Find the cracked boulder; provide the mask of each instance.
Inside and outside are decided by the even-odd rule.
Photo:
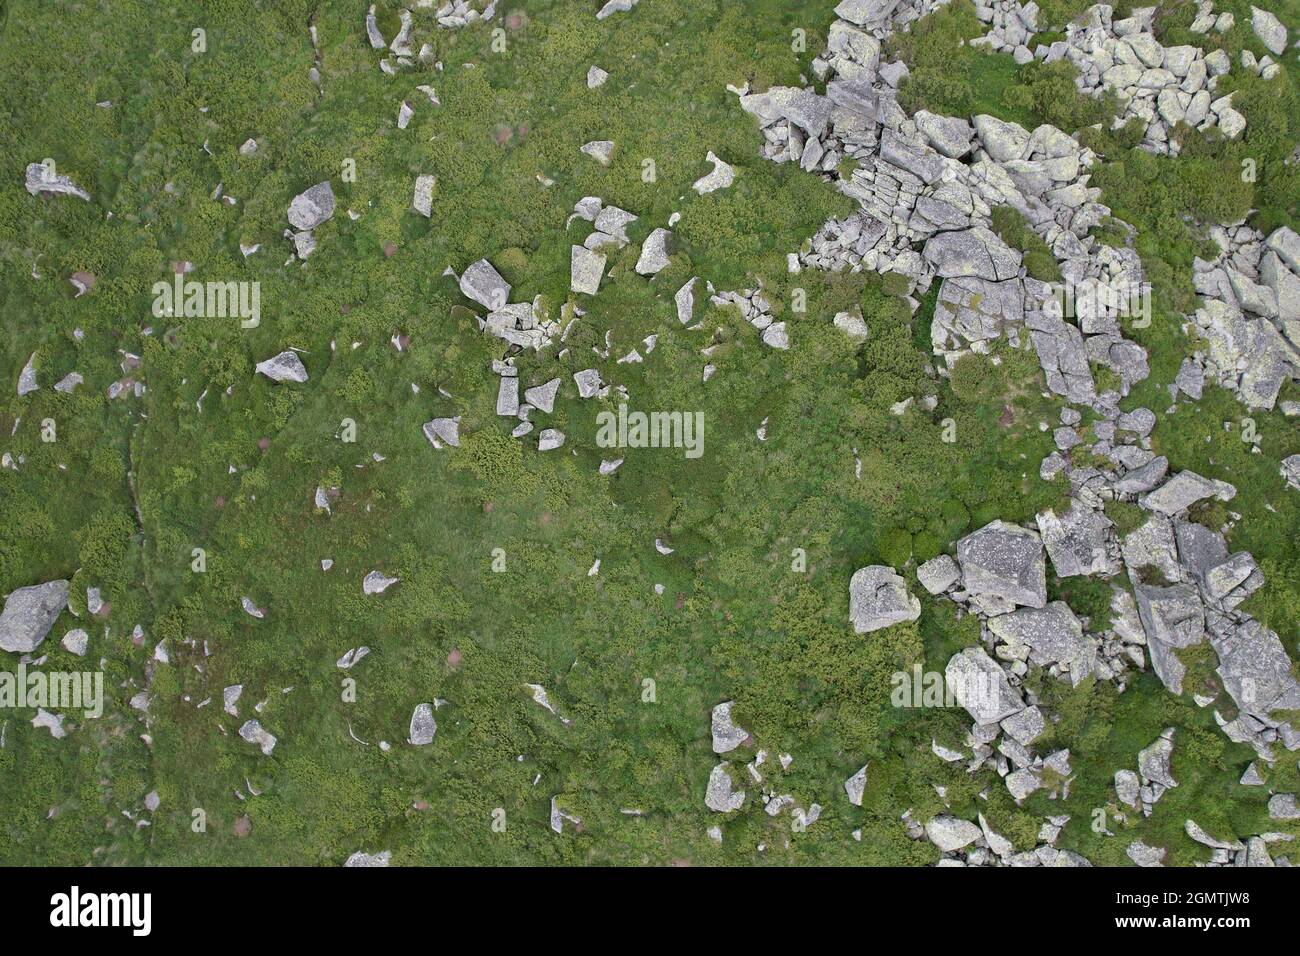
[[[962,574],[962,586],[974,601],[1006,610],[1018,605],[1041,608],[1047,604],[1044,552],[1040,537],[1036,532],[998,520],[957,541],[957,558]]]
[[[920,614],[920,601],[908,592],[905,580],[891,568],[886,566],[867,566],[855,572],[850,582],[850,619],[857,634],[872,632],[899,623],[917,619]]]
[[[977,724],[994,724],[1024,709],[1025,705],[1019,691],[1013,687],[1003,669],[980,647],[972,647],[955,654],[946,665],[945,676],[947,686],[961,706],[966,709]]]

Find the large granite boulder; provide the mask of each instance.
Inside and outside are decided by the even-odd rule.
[[[898,623],[917,619],[920,614],[920,601],[908,592],[905,580],[889,566],[869,566],[858,570],[850,580],[850,619],[857,634],[868,633]]]
[[[962,571],[962,586],[975,601],[1008,610],[1015,605],[1043,608],[1047,602],[1044,552],[1041,539],[1036,532],[998,520],[957,541],[957,559]]]
[[[17,653],[27,653],[35,650],[45,638],[55,621],[68,603],[69,584],[68,580],[56,580],[39,585],[20,588],[7,595],[0,617],[0,649]]]
[[[1020,692],[1012,686],[1006,674],[998,664],[980,647],[970,647],[952,656],[945,668],[945,677],[947,685],[959,704],[966,709],[977,724],[994,724],[1024,709],[1025,705]]]

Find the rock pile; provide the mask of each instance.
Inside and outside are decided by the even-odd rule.
[[[991,26],[990,33],[971,42],[1002,52],[1012,53],[1018,63],[1068,61],[1077,69],[1076,86],[1088,95],[1115,94],[1121,107],[1112,124],[1115,129],[1135,118],[1144,124],[1143,147],[1160,154],[1176,154],[1179,148],[1170,136],[1176,124],[1183,123],[1203,131],[1217,126],[1224,136],[1235,139],[1245,130],[1246,119],[1232,105],[1232,95],[1214,97],[1219,77],[1228,72],[1231,63],[1222,49],[1206,56],[1199,46],[1163,47],[1152,33],[1155,7],[1137,8],[1128,18],[1113,20],[1113,7],[1103,3],[1089,8],[1080,20],[1066,25],[1065,38],[1030,48],[1039,25],[1037,3],[1022,4],[1014,0],[996,0],[976,4],[977,15]]]
[[[1226,227],[1212,226],[1208,233],[1221,252],[1213,261],[1193,259],[1193,279],[1198,293],[1203,296],[1202,305],[1189,317],[1185,329],[1207,343],[1186,361],[1170,391],[1176,401],[1180,391],[1193,400],[1199,399],[1205,378],[1237,393],[1244,404],[1251,409],[1273,409],[1282,383],[1300,378],[1300,235],[1283,225],[1266,237],[1243,223]]]

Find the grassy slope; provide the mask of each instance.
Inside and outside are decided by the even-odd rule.
[[[964,714],[890,708],[888,673],[917,659],[938,667],[973,635],[944,604],[928,601],[918,624],[858,639],[845,628],[848,574],[909,541],[921,559],[994,517],[1023,519],[1061,494],[1035,477],[1052,408],[1038,396],[1033,359],[1008,353],[983,393],[958,398],[943,384],[934,416],[892,417],[888,404],[926,391],[927,340],[897,318],[897,304],[873,281],[784,275],[784,254],[847,204],[813,178],[758,158],[759,135],[723,85],[797,82],[810,54],[791,55],[790,29],[807,28],[809,52],[821,48],[831,3],[657,3],[599,24],[586,4],[527,3],[501,54],[484,27],[435,36],[445,72],[382,76],[352,4],[208,4],[200,22],[124,4],[9,5],[0,44],[6,118],[0,174],[5,381],[38,349],[43,391],[0,406],[0,428],[28,458],[21,472],[0,471],[0,589],[81,570],[77,584],[101,584],[113,606],[107,637],[92,630],[92,655],[103,655],[113,700],[108,716],[59,742],[14,721],[1,757],[6,862],[336,863],[354,849],[395,849],[397,862],[750,862],[763,841],[773,862],[928,862],[933,848],[904,840],[896,815],[938,812],[937,782],[960,812],[989,781],[939,763],[929,739],[960,743]],[[635,450],[612,479],[596,476],[595,405],[563,394],[547,421],[570,436],[565,450],[540,456],[493,414],[495,342],[478,336],[444,270],[489,255],[524,297],[567,298],[566,214],[588,193],[641,214],[634,239],[681,210],[674,264],[651,283],[632,273],[635,249],[617,258],[562,361],[551,352],[520,361],[526,385],[595,364],[642,408],[704,411],[705,456]],[[791,835],[753,802],[726,822],[722,848],[707,839],[708,708],[729,696],[763,748],[796,756],[776,787],[828,810],[808,833]],[[1110,775],[1168,724],[1206,722],[1146,679],[1114,701],[1106,689],[1069,696],[1084,775],[1069,803],[1081,849],[1105,855],[1085,824]],[[254,332],[217,319],[176,322],[172,335],[148,314],[149,288],[176,258],[197,263],[196,278],[260,280],[265,320]],[[796,346],[775,354],[733,316],[709,310],[706,332],[680,330],[671,294],[692,273],[731,289],[764,278]],[[284,210],[294,193],[328,176],[341,203],[307,266],[285,265]],[[1174,799],[1217,801],[1243,833],[1259,830],[1257,799],[1215,780],[1175,791],[1146,829],[1176,845]],[[233,735],[240,722],[194,704],[235,681],[281,743],[269,760]],[[25,164],[48,155],[96,196],[93,204],[30,198],[19,184]],[[997,784],[982,810],[1023,847],[1060,803],[1038,798],[1019,811]],[[250,375],[252,363],[290,345],[307,349],[308,386],[277,386]],[[160,637],[168,637],[174,663],[153,669],[152,750],[127,704]],[[144,356],[145,400],[105,401],[122,349]],[[710,148],[739,167],[737,186],[706,198],[688,192]],[[443,697],[436,744],[418,750],[402,744],[414,704]],[[1281,520],[1243,522],[1250,546],[1294,568],[1294,555],[1265,541],[1296,523],[1294,509]],[[423,420],[462,414],[463,448],[435,453],[418,432]],[[612,329],[616,357],[658,332],[659,346],[643,366],[600,361],[587,349]],[[826,318],[858,302],[874,332],[867,346],[852,350]],[[364,642],[374,653],[354,670],[359,700],[344,704],[335,658]],[[440,178],[431,222],[406,211],[415,174]],[[556,837],[545,826],[554,793],[585,821],[582,835]],[[163,802],[151,828],[137,829],[119,813],[156,787]],[[842,800],[841,781],[869,759],[872,770],[861,811]],[[374,567],[403,578],[389,594],[363,600],[359,578]],[[324,97],[307,83],[313,15],[323,46]],[[98,274],[95,292],[74,302],[63,278],[77,268]],[[310,495],[321,481],[342,488],[331,517],[314,513]],[[544,683],[568,727],[528,700],[523,681]],[[597,137],[619,144],[608,170],[576,151]],[[716,376],[702,385],[698,350],[717,327]],[[47,386],[75,366],[89,387],[67,398]],[[59,421],[59,443],[41,445],[32,425],[46,416]],[[593,61],[612,72],[606,87],[588,92],[583,77]],[[406,96],[417,106],[411,128],[395,130],[396,104]],[[809,290],[807,315],[786,308],[795,284]],[[269,608],[262,622],[238,610],[242,594]],[[207,198],[217,181],[241,201],[231,208]],[[334,438],[343,417],[357,421],[356,445]],[[958,443],[940,442],[938,420],[957,419]],[[94,27],[76,35],[51,25],[70,15]],[[190,573],[191,548],[208,551],[207,573]],[[808,573],[790,572],[791,549],[807,549]],[[208,52],[188,50],[193,27],[207,30]],[[418,82],[436,86],[442,108],[421,102]],[[208,812],[207,833],[191,832],[191,808]],[[395,7],[380,7],[384,35],[396,33]],[[357,160],[357,183],[338,178],[345,157]],[[506,832],[489,829],[494,807],[507,810]],[[1246,758],[1229,745],[1224,760],[1237,775]],[[235,153],[249,135],[262,145],[254,158]],[[643,158],[655,158],[657,182],[641,181]],[[507,571],[491,572],[492,549],[505,549]],[[387,343],[397,331],[412,337],[403,355]],[[141,649],[128,639],[136,622],[150,635]],[[656,703],[642,702],[643,679],[656,681]],[[1012,426],[997,425],[1004,401],[1015,406]],[[252,819],[251,836],[232,833],[241,813]],[[50,666],[76,666],[55,647]],[[239,242],[264,244],[246,261]]]

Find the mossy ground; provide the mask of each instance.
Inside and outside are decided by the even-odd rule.
[[[924,598],[919,621],[861,638],[847,627],[847,578],[863,563],[928,558],[991,519],[1024,520],[1065,493],[1036,476],[1056,419],[1032,355],[1007,349],[973,369],[982,386],[959,392],[926,374],[931,294],[913,322],[885,282],[852,276],[786,275],[784,256],[848,203],[819,179],[759,158],[760,134],[724,85],[799,83],[830,25],[832,3],[658,1],[598,23],[591,3],[521,2],[501,53],[485,26],[432,36],[445,70],[381,75],[354,3],[206,3],[201,11],[14,2],[1,5],[0,252],[4,382],[36,351],[42,391],[0,404],[0,432],[23,467],[0,472],[0,591],[64,575],[103,589],[112,614],[91,630],[91,661],[104,660],[109,711],[57,741],[11,712],[0,767],[4,863],[337,864],[354,850],[393,849],[396,863],[928,863],[934,848],[906,840],[897,815],[927,819],[948,801],[1030,848],[1043,814],[1072,814],[1063,844],[1115,863],[1129,840],[1098,837],[1089,814],[1110,800],[1109,777],[1169,724],[1183,728],[1173,767],[1183,785],[1125,834],[1170,847],[1178,863],[1205,857],[1180,831],[1187,814],[1217,834],[1264,829],[1260,793],[1234,784],[1250,755],[1219,736],[1209,715],[1143,676],[1121,696],[1108,687],[1044,688],[1064,717],[1054,732],[1079,771],[1070,800],[1014,803],[989,770],[973,778],[931,754],[930,739],[960,745],[969,719],[961,711],[892,708],[889,675],[918,662],[933,670],[978,637],[947,603]],[[494,414],[498,341],[481,336],[444,268],[490,257],[525,299],[540,293],[555,308],[568,297],[568,210],[592,193],[639,214],[634,240],[680,211],[673,265],[651,282],[633,273],[635,247],[616,257],[561,361],[552,350],[519,362],[527,386],[595,363],[642,408],[703,411],[706,454],[631,449],[613,477],[598,477],[594,403],[565,393],[545,422],[570,436],[564,450],[540,455]],[[1299,512],[1274,463],[1298,447],[1293,423],[1257,415],[1264,453],[1253,456],[1220,422],[1243,415],[1232,396],[1215,391],[1160,421],[1155,441],[1173,462],[1238,484],[1233,547],[1252,549],[1270,580],[1252,608],[1270,626],[1295,636]],[[704,809],[709,708],[727,697],[762,747],[796,759],[771,785],[827,810],[804,834],[762,813],[756,797],[726,821]],[[195,262],[194,278],[261,282],[264,322],[251,332],[228,320],[154,320],[150,291],[175,259]],[[692,274],[728,289],[764,284],[795,345],[778,354],[728,311],[701,308],[707,332],[678,326],[671,295]],[[293,194],[329,177],[340,205],[307,265],[285,264],[284,212]],[[1157,374],[1132,399],[1155,408],[1186,347],[1165,309],[1146,340]],[[979,57],[970,108],[1033,124],[1034,114],[998,106],[1016,73],[1008,57]],[[94,203],[29,197],[21,185],[24,166],[48,156],[94,195]],[[1156,237],[1173,199],[1114,180],[1115,211]],[[311,381],[295,388],[252,376],[252,363],[290,346],[301,348]],[[738,167],[735,187],[703,198],[690,192],[710,149]],[[125,351],[141,355],[145,398],[105,399]],[[403,743],[413,706],[444,698],[432,747]],[[256,702],[280,744],[268,759],[234,735]],[[419,431],[430,417],[461,415],[462,448],[434,452]],[[127,705],[164,637],[173,662],[152,668],[150,733]],[[855,348],[828,318],[860,304],[872,337]],[[546,818],[553,793],[584,821],[582,833],[551,834]],[[408,211],[419,173],[438,175],[432,219]],[[388,594],[364,598],[360,578],[376,567],[402,579]],[[163,803],[146,828],[121,816],[155,788]],[[871,763],[862,809],[843,800],[842,780]],[[1170,289],[1189,274],[1191,235],[1168,255]],[[321,36],[324,94],[310,84],[309,21]],[[577,152],[592,138],[618,143],[608,169]],[[893,416],[890,404],[934,391],[938,409]],[[642,366],[612,363],[651,333],[659,345]],[[530,701],[522,683],[543,683],[568,726]],[[58,647],[68,616],[46,644],[51,669],[84,665]],[[221,687],[244,684],[240,721],[220,713]],[[65,278],[80,268],[99,277],[94,292],[75,300]],[[88,384],[70,397],[48,386],[75,367]],[[311,505],[318,483],[341,488],[328,517]],[[373,653],[345,676],[334,660],[361,643]],[[716,376],[703,384],[699,350],[713,335]],[[380,3],[380,29],[394,36],[397,5]],[[417,106],[407,131],[393,123],[403,97]],[[583,79],[594,62],[612,75],[592,92]],[[59,441],[42,444],[35,423],[54,418]],[[239,610],[243,594],[268,609],[260,622]],[[443,106],[426,105],[413,87],[433,83]],[[1294,198],[1263,213],[1294,223]],[[356,444],[336,439],[343,418],[356,421]],[[610,362],[589,352],[612,331]],[[807,312],[790,308],[795,286],[807,290]],[[343,677],[357,679],[357,702],[343,701]],[[207,52],[191,50],[192,29],[206,30]],[[806,52],[791,52],[794,29],[807,30]],[[206,572],[191,571],[192,549],[205,549]],[[726,839],[715,846],[704,829],[721,821]],[[219,181],[235,207],[208,198]]]

